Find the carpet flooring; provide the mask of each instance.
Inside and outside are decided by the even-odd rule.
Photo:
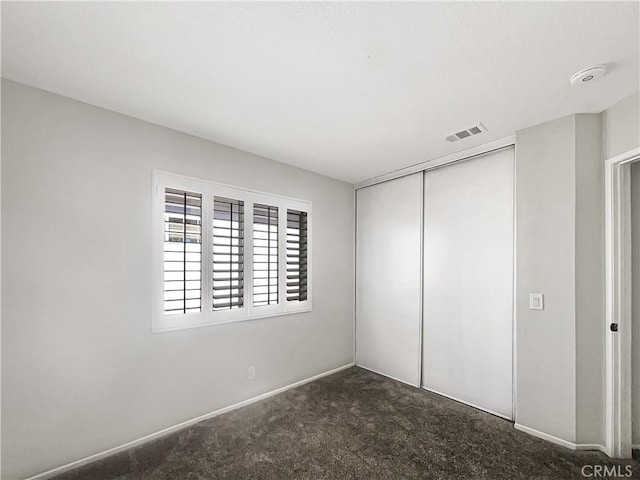
[[[494,479],[584,479],[583,467],[588,465],[615,468],[620,478],[640,478],[640,461],[614,461],[597,452],[575,452],[533,437],[517,430],[507,421],[443,397],[408,386],[362,369],[354,367],[248,406],[211,419],[142,446],[56,477],[57,480],[115,480],[310,479]],[[593,478],[594,467],[586,467],[585,473]]]

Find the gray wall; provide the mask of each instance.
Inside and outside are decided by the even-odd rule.
[[[571,442],[576,441],[576,405],[575,290],[575,116],[570,116],[517,132],[516,147],[516,289],[517,347],[516,366],[517,372],[516,423]],[[529,310],[529,293],[544,293],[545,311]]]
[[[2,81],[2,282],[3,286],[2,321],[2,402],[3,478],[14,479],[32,475],[124,443],[203,414],[308,377],[353,362],[353,252],[354,198],[352,185],[12,82]],[[314,299],[313,312],[158,334],[151,334],[151,258],[149,249],[151,212],[151,173],[153,168],[313,201]],[[248,365],[256,365],[257,379],[248,381]]]
[[[599,114],[580,114],[575,116],[575,257],[576,319],[576,443],[602,445],[604,441],[604,374],[605,309],[604,268],[604,172],[601,157],[601,119]]]
[[[636,92],[600,114],[577,114],[517,132],[516,202],[517,236],[516,312],[517,318],[517,423],[573,443],[604,445],[604,271],[604,178],[603,160],[640,146],[640,95]],[[545,310],[540,312],[528,310],[529,292],[545,292]],[[635,337],[635,344],[640,344],[640,337]],[[640,393],[634,396],[636,404]]]
[[[602,229],[603,173],[601,154],[600,116],[594,113],[569,116],[517,132],[516,203],[517,234],[516,243],[517,383],[516,423],[573,443],[584,444],[602,444],[604,403],[603,392],[603,325],[604,299],[602,258],[604,250]],[[535,292],[545,294],[545,311],[529,310],[528,295]]]
[[[605,160],[640,146],[640,91],[622,100],[602,113],[603,151],[603,156]]]

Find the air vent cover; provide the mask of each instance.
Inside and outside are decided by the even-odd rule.
[[[455,142],[487,131],[486,127],[481,123],[475,125],[459,131],[451,134],[445,137],[448,142]]]

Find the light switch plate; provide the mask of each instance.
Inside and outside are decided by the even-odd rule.
[[[532,310],[544,310],[544,294],[540,293],[530,293],[529,296],[529,308]]]

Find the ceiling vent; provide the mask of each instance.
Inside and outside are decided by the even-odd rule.
[[[481,123],[475,125],[459,131],[446,136],[446,140],[449,142],[455,142],[487,131],[486,127]]]

